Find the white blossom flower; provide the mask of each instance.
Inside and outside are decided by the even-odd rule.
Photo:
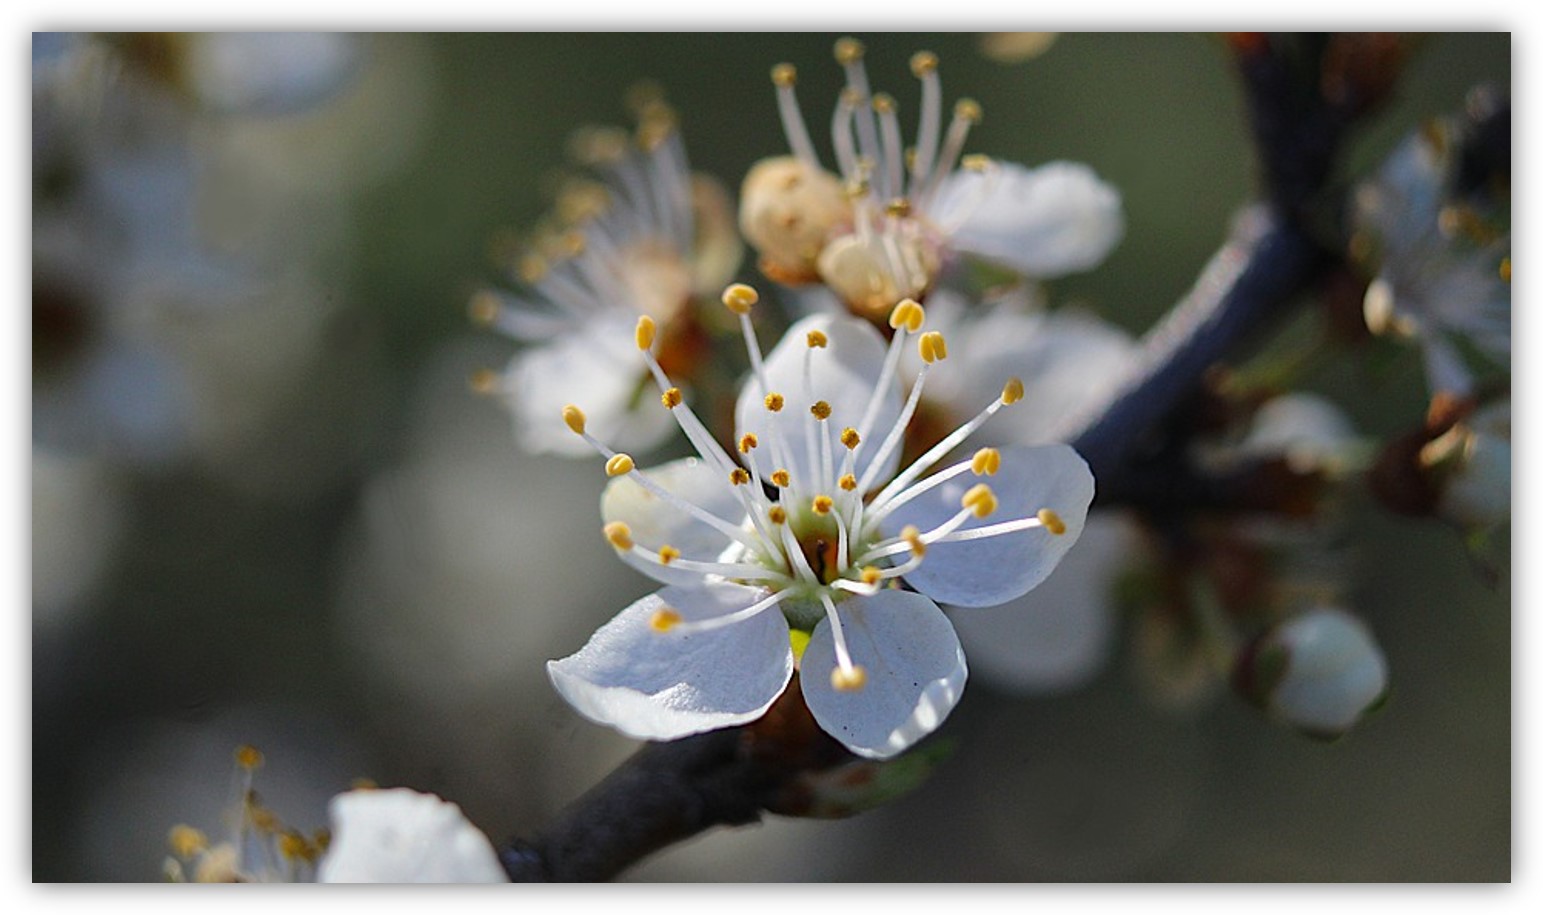
[[[583,715],[636,738],[668,739],[755,720],[779,697],[798,667],[803,698],[820,726],[857,754],[872,758],[893,757],[940,725],[960,696],[967,675],[963,651],[938,602],[964,607],[992,606],[1017,597],[1044,580],[1080,533],[1093,493],[1093,479],[1081,457],[1064,445],[984,449],[923,479],[924,475],[1001,409],[1022,400],[1022,382],[1010,378],[986,407],[902,470],[899,446],[930,376],[949,354],[942,334],[921,331],[926,315],[919,304],[905,299],[891,313],[889,345],[868,322],[844,316],[818,315],[800,320],[763,360],[748,314],[757,297],[749,287],[732,286],[723,302],[739,315],[752,368],[736,408],[737,459],[717,444],[653,356],[654,322],[640,318],[636,342],[669,410],[701,455],[645,471],[588,431],[583,411],[571,405],[564,414],[571,429],[606,457],[610,483],[602,504],[606,536],[621,558],[667,586],[624,609],[575,654],[547,665],[556,689]],[[925,364],[904,396],[896,367],[913,337]]]
[[[1380,265],[1364,299],[1365,318],[1372,331],[1413,338],[1421,345],[1431,390],[1466,395],[1473,392],[1473,370],[1463,352],[1464,345],[1509,370],[1511,320],[1509,203],[1458,198],[1449,193],[1458,146],[1455,126],[1449,121],[1434,121],[1405,141],[1372,180],[1359,188],[1355,200],[1361,246],[1374,249]]]
[[[482,390],[502,394],[514,415],[520,442],[533,451],[584,455],[588,448],[570,436],[559,420],[562,405],[578,399],[588,403],[595,430],[624,447],[646,449],[660,444],[673,428],[667,416],[640,406],[647,374],[616,372],[615,365],[631,361],[633,325],[641,313],[659,322],[666,349],[687,353],[694,326],[692,311],[696,298],[718,291],[737,268],[743,251],[732,227],[732,213],[726,193],[714,181],[690,172],[673,113],[656,99],[643,104],[635,144],[624,131],[593,128],[575,137],[575,153],[599,178],[570,184],[558,200],[555,217],[518,261],[515,272],[522,291],[515,293],[484,291],[473,298],[472,317],[530,345],[514,356],[502,376],[486,372],[473,382]]]
[[[1103,259],[1124,234],[1119,193],[1082,164],[1056,161],[1035,169],[962,154],[971,127],[982,119],[981,105],[969,98],[958,101],[945,131],[937,56],[923,51],[911,57],[911,71],[922,82],[919,124],[913,150],[904,150],[896,101],[886,94],[870,94],[861,43],[849,38],[836,42],[835,56],[845,69],[846,87],[839,99],[831,128],[839,178],[822,168],[795,97],[796,69],[783,63],[772,70],[782,122],[792,155],[761,160],[746,176],[739,220],[744,237],[760,252],[763,273],[790,285],[820,279],[857,312],[880,319],[901,299],[924,297],[955,254],[971,255],[1042,279],[1087,269]]]
[[[405,788],[383,789],[370,788],[338,794],[329,805],[332,840],[318,867],[317,880],[324,883],[497,883],[509,880],[488,837],[466,819],[459,806],[433,795]]]
[[[1327,737],[1341,736],[1381,702],[1387,691],[1387,663],[1380,648],[1366,624],[1337,606],[1318,606],[1294,616],[1265,634],[1244,659],[1239,676],[1244,690],[1269,713],[1310,734]]]

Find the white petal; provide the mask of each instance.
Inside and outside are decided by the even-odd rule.
[[[843,428],[859,426],[879,379],[887,347],[881,335],[867,322],[847,316],[820,314],[796,322],[764,361],[767,380],[775,392],[785,395],[785,407],[780,413],[769,413],[764,404],[765,392],[753,374],[747,379],[736,406],[736,439],[748,432],[757,434],[761,446],[750,453],[764,478],[779,466],[770,446],[774,429],[789,446],[788,465],[796,486],[812,487],[817,479],[818,449],[812,466],[806,450],[813,424],[808,408],[821,399],[832,407],[832,415],[823,424],[832,444],[833,460],[838,464],[846,449],[838,442]],[[860,478],[877,449],[878,441],[896,424],[903,400],[898,376],[883,392],[883,397],[856,472]],[[808,332],[817,330],[827,335],[828,347],[811,351],[806,342]],[[899,453],[888,457],[880,478],[893,474]],[[803,378],[806,352],[812,356],[809,388]]]
[[[635,542],[650,550],[669,545],[681,551],[685,558],[707,561],[716,561],[733,541],[727,534],[696,518],[680,507],[652,493],[628,477],[622,476],[609,481],[601,500],[601,512],[605,522],[619,521],[628,524]],[[698,458],[684,458],[644,470],[644,474],[660,487],[737,526],[744,518],[743,505],[722,473]],[[651,564],[636,564],[637,568],[665,584],[695,584],[701,581],[701,573],[679,573],[672,569]]]
[[[660,403],[658,392],[636,350],[634,327],[615,321],[588,324],[577,332],[559,336],[547,344],[526,349],[511,360],[506,391],[520,442],[532,451],[574,455],[593,455],[593,449],[567,427],[561,416],[564,405],[577,404],[586,414],[588,431],[617,450],[646,450],[662,443],[676,426],[667,409]]]
[[[329,804],[332,841],[318,869],[317,880],[323,883],[495,883],[509,880],[488,838],[465,818],[458,806],[437,797],[404,788],[357,790],[335,796]]]
[[[995,476],[977,478],[967,473],[936,487],[900,507],[883,524],[884,533],[892,535],[911,523],[925,533],[958,513],[964,492],[981,481],[990,486],[998,500],[998,510],[986,519],[971,517],[961,531],[1034,516],[1045,507],[1057,513],[1065,524],[1065,532],[1058,536],[1041,527],[968,541],[931,544],[919,567],[906,575],[907,583],[941,603],[970,607],[995,606],[1022,595],[1045,579],[1080,535],[1095,488],[1092,475],[1083,459],[1068,445],[1054,444],[1037,446],[1015,446],[1001,449],[1001,468]]]
[[[787,622],[775,607],[746,620],[703,632],[655,631],[649,624],[656,610],[669,606],[687,622],[719,617],[748,606],[766,596],[766,591],[728,583],[718,583],[698,588],[667,587],[632,604],[598,630],[578,653],[548,664],[548,672],[557,691],[584,717],[638,739],[665,740],[752,721],[761,716],[787,685],[793,669]]]
[[[1097,510],[1089,515],[1077,545],[1039,587],[999,607],[962,609],[950,617],[969,656],[974,674],[994,685],[1023,694],[1041,694],[1073,690],[1087,683],[1102,670],[1111,653],[1115,633],[1116,611],[1112,595],[1116,577],[1139,547],[1139,532],[1125,516]]]
[[[1356,441],[1355,431],[1347,415],[1333,403],[1320,396],[1306,393],[1293,393],[1275,397],[1261,406],[1254,416],[1248,435],[1238,446],[1239,454],[1258,457],[1280,456],[1292,469],[1303,473],[1322,468],[1335,469],[1342,468],[1352,455]]]
[[[967,676],[964,655],[952,626],[934,602],[924,596],[908,591],[886,590],[871,596],[854,597],[836,606],[852,661],[866,669],[866,685],[855,691],[835,691],[829,674],[837,665],[832,631],[828,620],[822,620],[815,629],[800,664],[803,695],[810,710],[821,727],[859,756],[882,759],[897,755],[941,725],[961,696]]]
[[[218,32],[198,35],[189,45],[187,66],[193,88],[207,105],[222,111],[271,114],[299,112],[337,92],[357,68],[365,48],[357,36],[338,33],[297,33]]]
[[[1387,687],[1387,667],[1384,655],[1366,623],[1336,607],[1316,607],[1282,624],[1272,638],[1289,652],[1286,671],[1270,697],[1270,708],[1297,726],[1326,733],[1346,732],[1383,694]]]
[[[1013,163],[1000,163],[989,174],[962,170],[947,179],[939,205],[939,221],[965,220],[950,238],[954,249],[1000,263],[1034,277],[1049,278],[1087,270],[1101,262],[1122,238],[1125,224],[1118,190],[1099,179],[1092,169],[1082,163],[1052,162],[1033,169]]]

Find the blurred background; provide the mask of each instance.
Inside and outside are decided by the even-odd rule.
[[[71,38],[33,36],[32,875],[38,881],[156,881],[169,827],[181,821],[214,829],[231,801],[231,750],[249,742],[267,754],[257,788],[289,824],[323,826],[326,799],[358,778],[443,794],[495,840],[532,833],[635,749],[635,743],[577,717],[548,686],[543,661],[569,654],[620,607],[653,588],[598,537],[599,464],[522,453],[502,405],[470,392],[469,376],[508,361],[512,343],[467,321],[469,295],[497,277],[493,254],[548,207],[570,133],[585,124],[627,124],[627,88],[651,78],[678,109],[691,164],[735,189],[753,161],[786,150],[767,73],[779,60],[797,63],[806,112],[823,112],[841,86],[828,34],[322,35],[271,47],[139,36],[82,65]],[[838,822],[780,820],[701,836],[630,871],[627,880],[1506,881],[1510,874],[1510,583],[1485,584],[1450,528],[1392,517],[1364,497],[1348,506],[1350,595],[1385,649],[1393,683],[1389,705],[1344,740],[1325,745],[1271,724],[1229,694],[1176,709],[1146,694],[1122,638],[1100,674],[1073,691],[1023,698],[978,677],[943,731],[955,750],[922,788],[887,807]],[[912,103],[911,52],[937,51],[947,99],[971,95],[987,113],[968,150],[1018,162],[1084,161],[1123,193],[1128,235],[1101,269],[1053,283],[1050,291],[1139,334],[1185,292],[1253,188],[1253,165],[1230,59],[1216,38],[1184,34],[1062,35],[1024,60],[1006,58],[978,35],[863,35],[874,85]],[[1371,167],[1425,117],[1457,111],[1475,83],[1511,84],[1509,34],[1459,34],[1423,41],[1394,100],[1350,150],[1351,173]],[[1370,381],[1362,366],[1328,363],[1309,379],[1371,435],[1387,436],[1420,419],[1425,404],[1414,357]]]

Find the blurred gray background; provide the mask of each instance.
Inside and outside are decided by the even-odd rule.
[[[314,110],[225,138],[275,170],[293,169],[297,219],[307,224],[311,194],[333,201],[311,288],[271,320],[212,327],[199,317],[148,331],[175,340],[201,398],[225,384],[189,447],[154,461],[34,445],[32,812],[34,880],[155,881],[172,823],[215,827],[230,798],[230,750],[247,741],[268,754],[257,787],[289,823],[322,826],[326,799],[358,776],[443,794],[495,839],[532,833],[636,746],[577,717],[547,685],[542,662],[574,652],[596,626],[652,585],[617,562],[598,534],[599,465],[522,454],[500,405],[469,393],[468,374],[506,361],[512,344],[467,322],[467,295],[496,276],[488,253],[502,232],[527,228],[542,212],[569,133],[585,123],[627,123],[622,94],[639,78],[658,80],[679,110],[691,163],[734,188],[755,159],[785,151],[767,69],[794,61],[816,134],[840,83],[829,34],[383,35],[368,40],[358,86]],[[1450,529],[1391,517],[1360,497],[1350,511],[1354,604],[1381,639],[1392,671],[1393,697],[1383,712],[1338,744],[1315,743],[1270,724],[1229,694],[1180,713],[1145,698],[1121,651],[1092,685],[1071,694],[1020,699],[976,681],[944,730],[958,748],[927,785],[894,805],[841,822],[784,821],[708,835],[659,855],[627,875],[632,880],[1309,881],[1508,880],[1511,872],[1510,585],[1485,586]],[[1056,283],[1051,290],[1139,333],[1185,291],[1252,187],[1252,163],[1231,63],[1217,39],[1189,34],[1062,35],[1043,55],[1012,65],[983,57],[977,35],[864,35],[873,84],[914,105],[907,59],[918,48],[938,52],[946,98],[976,97],[987,113],[968,149],[1031,165],[1059,158],[1087,162],[1123,192],[1129,233],[1102,269]],[[1357,141],[1350,163],[1367,167],[1424,117],[1456,110],[1476,82],[1511,83],[1509,34],[1434,35],[1413,60],[1398,98]],[[1356,365],[1330,365],[1311,380],[1380,436],[1419,421],[1424,396],[1416,360],[1372,380]],[[269,344],[299,326],[304,347]],[[240,201],[242,172],[233,169],[224,189]]]

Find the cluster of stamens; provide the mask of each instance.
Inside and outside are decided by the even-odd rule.
[[[744,513],[740,519],[723,518],[660,485],[627,454],[617,452],[588,432],[582,409],[570,404],[562,412],[567,426],[605,457],[608,476],[627,478],[668,505],[722,533],[731,543],[718,557],[689,557],[671,544],[638,544],[626,523],[614,520],[603,527],[606,539],[624,560],[643,569],[656,566],[765,589],[765,596],[748,607],[714,619],[685,621],[673,607],[657,610],[650,623],[659,632],[695,632],[720,628],[779,605],[794,629],[810,632],[822,616],[830,622],[838,662],[831,681],[840,690],[858,689],[867,674],[850,659],[837,606],[844,599],[893,587],[924,560],[929,545],[996,536],[1039,526],[1057,535],[1066,529],[1054,511],[961,531],[969,520],[989,518],[998,508],[997,496],[985,481],[968,488],[954,516],[926,532],[908,524],[893,537],[882,534],[882,525],[899,506],[964,473],[989,478],[999,470],[1002,456],[995,448],[981,448],[970,457],[921,480],[922,476],[998,411],[1023,397],[1022,382],[1010,378],[999,397],[882,486],[879,477],[902,444],[903,434],[918,405],[929,372],[949,356],[941,333],[923,331],[925,309],[913,300],[901,301],[888,316],[893,333],[875,388],[855,422],[830,435],[831,423],[851,405],[816,399],[811,388],[811,361],[823,357],[831,341],[818,329],[806,335],[802,393],[810,405],[804,416],[803,462],[794,460],[795,441],[784,432],[790,395],[771,388],[750,314],[759,297],[753,288],[736,283],[723,293],[723,304],[738,317],[764,413],[764,424],[743,432],[736,445],[739,459],[718,444],[662,369],[652,351],[656,325],[646,314],[637,321],[636,343],[674,418],[707,465],[723,475]],[[897,390],[897,368],[903,349],[914,336],[923,363],[892,427],[880,439],[875,428],[888,391]],[[809,476],[801,478],[790,467],[806,468]]]

